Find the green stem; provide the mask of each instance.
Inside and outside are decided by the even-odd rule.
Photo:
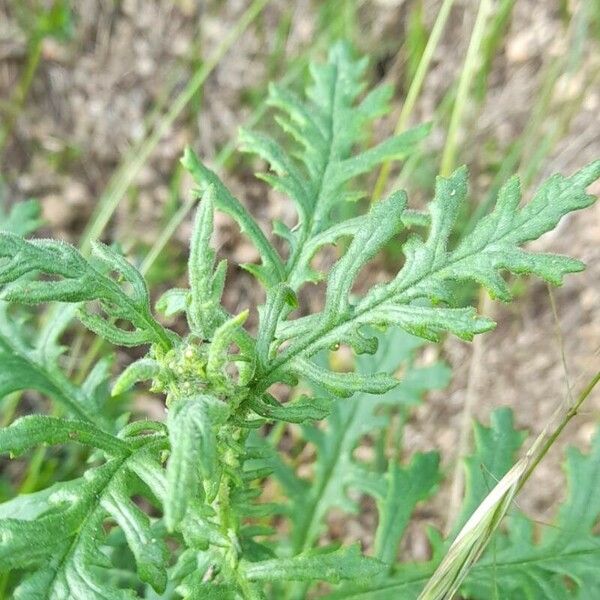
[[[243,569],[238,568],[241,555],[241,549],[239,545],[239,535],[240,517],[232,510],[231,497],[232,479],[224,473],[221,480],[216,498],[213,505],[217,515],[220,530],[231,542],[228,548],[220,548],[221,568],[225,574],[235,580],[239,592],[244,600],[261,600],[261,596],[257,592],[251,582],[245,577]],[[243,471],[243,459],[231,449],[231,454],[227,453],[222,458],[223,462],[230,470],[239,474]],[[236,427],[228,435],[237,440],[241,447],[244,447],[247,433]]]
[[[47,447],[42,446],[36,449],[29,462],[27,474],[19,488],[19,495],[26,494],[36,491],[37,488],[42,466],[45,462]]]
[[[458,142],[458,133],[466,106],[470,89],[477,67],[479,51],[485,31],[485,25],[491,10],[491,0],[480,0],[479,7],[473,31],[469,43],[465,60],[458,84],[457,94],[449,125],[447,137],[441,160],[440,175],[449,176],[455,167]]]
[[[565,428],[572,419],[577,415],[580,408],[584,402],[591,394],[595,387],[600,381],[600,370],[591,379],[568,410],[563,415],[558,425],[548,437],[529,465],[524,473],[518,486],[518,490],[521,490],[539,464]]]
[[[424,82],[425,77],[427,73],[434,53],[437,48],[449,16],[450,11],[454,3],[454,0],[444,0],[437,16],[427,43],[408,91],[397,122],[394,133],[398,134],[406,130],[408,124]],[[383,193],[391,170],[391,161],[387,161],[382,165],[372,196],[372,201],[379,199]]]

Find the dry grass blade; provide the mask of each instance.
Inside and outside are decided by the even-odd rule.
[[[440,564],[419,596],[418,600],[450,600],[456,594],[471,568],[485,550],[493,535],[511,506],[516,496],[566,426],[577,413],[580,407],[589,396],[600,379],[600,371],[591,380],[568,410],[559,408],[552,419],[536,439],[528,451],[497,484],[474,512],[457,536]]]

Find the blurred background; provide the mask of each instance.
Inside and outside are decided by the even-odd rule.
[[[178,160],[188,143],[216,170],[267,230],[269,221],[290,209],[283,199],[252,176],[259,164],[234,150],[239,125],[272,130],[271,115],[264,104],[270,79],[300,89],[307,78],[307,61],[323,59],[329,44],[340,38],[349,39],[358,53],[369,55],[371,83],[386,82],[394,86],[393,112],[372,131],[373,142],[407,126],[429,120],[434,128],[420,155],[403,166],[393,165],[387,178],[372,177],[367,189],[407,188],[413,207],[423,207],[431,196],[435,175],[449,165],[467,164],[471,173],[471,205],[462,217],[457,235],[488,209],[500,184],[512,173],[520,173],[526,198],[540,180],[557,171],[568,175],[600,155],[600,0],[297,0],[205,0],[0,0],[0,194],[8,204],[34,197],[42,203],[45,234],[85,245],[97,238],[116,243],[145,271],[156,293],[184,282],[193,197]],[[439,448],[449,468],[454,463],[468,404],[473,415],[486,420],[492,407],[511,405],[518,425],[539,432],[560,402],[598,370],[600,339],[600,205],[565,220],[557,231],[536,243],[537,248],[567,253],[585,261],[589,267],[551,295],[544,284],[525,281],[512,286],[518,302],[506,307],[481,299],[479,309],[498,320],[499,327],[472,346],[453,339],[427,349],[421,359],[424,363],[440,356],[452,365],[454,376],[450,388],[432,395],[409,421],[405,439],[406,450]],[[587,445],[600,412],[600,393],[595,394],[535,474],[520,504],[543,522],[565,489],[559,464],[566,443]],[[253,261],[258,257],[229,220],[218,218],[216,240],[220,254],[234,263]],[[235,313],[262,300],[259,291],[245,272],[231,267],[225,301]],[[397,269],[401,256],[392,249],[374,267],[376,279]],[[163,408],[142,397],[136,409],[153,413]],[[427,69],[419,70],[431,39]],[[439,506],[427,507],[427,517],[436,518]],[[343,529],[340,534],[355,538],[355,532]]]

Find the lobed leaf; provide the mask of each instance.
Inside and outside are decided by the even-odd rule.
[[[167,423],[171,452],[167,467],[167,483],[165,503],[165,518],[168,529],[173,531],[184,517],[189,503],[201,494],[200,482],[204,479],[217,478],[217,442],[214,428],[225,421],[227,417],[227,408],[225,404],[213,397],[202,395],[193,397],[177,399],[170,407]]]
[[[467,194],[467,171],[462,167],[446,179],[438,176],[434,201],[430,204],[431,226],[426,241],[413,233],[403,247],[407,262],[392,281],[374,286],[363,298],[353,301],[350,292],[358,271],[401,227],[404,201],[396,194],[365,216],[346,252],[334,267],[328,279],[325,307],[322,313],[290,321],[281,320],[276,335],[280,345],[291,340],[283,351],[275,355],[270,369],[256,386],[260,389],[270,384],[288,370],[295,361],[313,356],[319,351],[341,343],[351,343],[359,353],[369,349],[360,330],[367,325],[382,326],[397,325],[425,339],[438,340],[442,333],[450,332],[466,340],[495,326],[491,320],[477,316],[472,308],[454,308],[453,287],[456,281],[471,279],[483,285],[496,297],[507,300],[506,285],[500,274],[503,269],[518,274],[535,274],[552,283],[559,283],[565,273],[581,270],[581,263],[564,257],[524,252],[521,245],[552,229],[565,214],[589,205],[594,199],[586,193],[586,187],[600,176],[600,160],[569,178],[555,176],[542,185],[530,203],[518,210],[520,195],[513,179],[501,190],[495,210],[453,249],[448,246],[456,218]]]
[[[392,461],[390,462],[386,476],[385,495],[377,497],[377,507],[379,518],[375,541],[375,556],[383,562],[391,566],[396,562],[400,542],[417,504],[431,496],[435,490],[440,479],[439,462],[439,455],[435,452],[415,453],[408,467],[403,467]]]
[[[0,299],[10,302],[32,304],[55,301],[81,303],[97,300],[108,316],[108,319],[83,308],[80,314],[81,321],[96,333],[115,344],[132,345],[155,343],[165,348],[172,347],[172,337],[151,315],[147,288],[141,274],[120,255],[110,248],[99,243],[94,244],[93,252],[98,264],[94,265],[83,257],[76,248],[63,242],[48,240],[25,240],[16,235],[0,231],[0,284],[5,286],[0,295]],[[131,287],[131,293],[127,293],[119,284],[104,273],[113,270]],[[118,327],[110,319],[125,319],[133,326],[132,332]],[[30,276],[41,274],[54,279],[35,280]]]
[[[106,537],[104,522],[109,515],[123,528],[129,545],[136,559],[141,580],[150,583],[157,592],[163,592],[166,582],[166,550],[164,544],[151,529],[151,521],[129,498],[128,491],[136,472],[130,468],[135,463],[144,463],[149,467],[156,463],[157,454],[163,446],[163,442],[149,437],[129,452],[115,452],[115,456],[99,467],[90,468],[84,477],[66,484],[57,484],[44,498],[40,497],[35,511],[29,520],[21,518],[0,518],[0,567],[3,571],[36,567],[34,571],[24,577],[15,591],[14,598],[21,600],[28,598],[96,598],[119,599],[136,597],[132,589],[124,589],[115,585],[105,576],[113,566],[99,547]],[[48,441],[57,441],[54,429],[49,428]],[[102,441],[100,447],[108,445]]]

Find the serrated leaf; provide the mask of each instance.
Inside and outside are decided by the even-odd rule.
[[[440,598],[454,594],[458,586],[455,582],[460,580],[469,569],[477,568],[472,566],[493,531],[512,503],[516,489],[515,485],[523,468],[521,463],[514,463],[516,453],[523,441],[524,433],[514,430],[512,412],[508,409],[499,409],[492,413],[490,428],[475,423],[475,447],[473,453],[465,460],[467,475],[466,489],[461,512],[447,541],[443,543],[439,541],[432,560],[423,564],[405,564],[391,577],[371,586],[366,586],[357,598],[386,598],[385,594],[409,593],[420,598]]]
[[[0,570],[37,566],[38,570],[25,577],[15,591],[15,598],[70,598],[81,600],[89,598],[122,599],[135,597],[134,591],[115,587],[103,574],[111,565],[99,547],[105,537],[104,522],[108,514],[112,516],[125,528],[128,542],[137,559],[140,578],[149,582],[158,590],[163,589],[166,558],[163,545],[150,533],[148,517],[128,499],[127,491],[135,472],[128,467],[135,461],[152,465],[163,443],[153,438],[141,440],[129,454],[123,453],[100,466],[89,469],[83,478],[54,487],[46,497],[46,507],[39,506],[29,520],[18,518],[0,518]]]
[[[388,111],[391,90],[387,85],[372,91],[357,106],[357,100],[364,87],[362,80],[367,61],[353,59],[347,45],[339,43],[330,50],[327,64],[311,66],[312,86],[307,89],[305,101],[290,91],[273,85],[269,88],[269,102],[284,114],[276,120],[296,144],[295,160],[287,155],[274,140],[264,135],[243,130],[240,136],[243,150],[256,154],[268,162],[273,172],[259,175],[276,189],[284,193],[294,201],[299,217],[298,225],[293,229],[278,227],[278,232],[290,243],[291,255],[281,281],[285,280],[294,291],[307,281],[314,280],[315,276],[310,266],[310,260],[319,247],[334,241],[339,232],[326,232],[332,224],[332,212],[336,206],[361,196],[354,191],[347,189],[347,182],[368,171],[378,164],[392,158],[400,159],[408,156],[428,133],[428,126],[418,127],[391,138],[368,150],[355,152],[355,147],[364,141],[367,123]]]
[[[428,453],[416,453],[407,467],[403,467],[391,461],[386,475],[387,481],[385,496],[377,498],[377,507],[379,518],[375,542],[375,556],[388,565],[393,565],[396,560],[400,541],[417,504],[431,495],[440,479],[439,462],[439,455],[434,452]]]
[[[83,303],[98,300],[111,319],[126,319],[135,328],[131,331],[118,327],[108,319],[84,309],[79,313],[84,324],[113,343],[125,345],[137,345],[145,343],[155,343],[167,349],[172,345],[171,335],[154,319],[150,312],[148,290],[140,273],[120,255],[109,247],[99,243],[94,244],[93,252],[101,267],[94,265],[82,256],[77,249],[63,242],[38,239],[27,241],[16,235],[0,231],[0,259],[5,259],[0,265],[0,284],[4,285],[0,298],[10,302],[33,304],[53,301]],[[118,283],[104,273],[111,270],[116,271],[130,286],[132,292],[128,293]],[[31,275],[42,273],[55,279],[32,280]]]
[[[564,215],[588,206],[596,199],[586,193],[585,189],[600,176],[600,161],[596,161],[570,177],[555,175],[542,184],[531,201],[519,210],[521,196],[518,178],[513,177],[500,190],[494,211],[479,222],[475,228],[452,252],[448,266],[440,274],[445,278],[474,279],[487,288],[491,295],[505,301],[510,300],[510,294],[505,284],[497,275],[498,270],[505,269],[516,274],[533,274],[555,285],[560,285],[565,274],[582,270],[582,262],[563,256],[531,253],[519,249],[524,243],[538,238],[555,227]]]
[[[254,242],[263,262],[263,267],[260,271],[267,284],[272,284],[283,278],[284,269],[280,258],[276,251],[254,220],[240,202],[234,198],[214,172],[204,166],[190,148],[186,148],[182,162],[183,166],[188,170],[203,194],[211,185],[214,189],[214,203],[219,209],[233,218],[239,226],[241,231],[245,234]]]
[[[384,86],[365,95],[366,60],[354,60],[348,46],[336,44],[324,65],[312,65],[305,99],[272,86],[269,101],[281,111],[276,120],[295,147],[287,154],[285,142],[244,130],[241,145],[269,163],[270,172],[259,176],[296,204],[297,222],[275,223],[273,229],[290,247],[281,256],[246,210],[218,178],[188,150],[183,160],[203,195],[195,223],[189,263],[190,290],[169,291],[158,304],[169,316],[185,310],[192,331],[182,340],[152,316],[146,283],[137,269],[115,250],[97,243],[90,261],[70,245],[46,240],[25,241],[13,233],[0,233],[0,297],[16,303],[61,302],[80,303],[80,319],[90,330],[118,345],[151,345],[148,354],[121,374],[114,389],[118,394],[142,378],[152,378],[155,390],[166,391],[167,423],[134,420],[113,436],[119,425],[93,424],[104,411],[109,362],[100,362],[81,385],[72,385],[60,368],[60,339],[73,312],[55,310],[38,341],[30,344],[18,311],[0,309],[0,393],[32,388],[62,403],[77,419],[29,416],[0,432],[0,448],[17,454],[39,444],[79,441],[94,448],[83,477],[0,507],[0,570],[23,571],[4,578],[17,598],[118,599],[179,593],[190,598],[231,597],[310,597],[312,582],[352,582],[337,589],[338,597],[414,597],[441,563],[449,543],[431,531],[432,559],[423,565],[393,565],[410,515],[435,487],[439,475],[436,454],[418,454],[404,464],[380,437],[392,414],[403,419],[425,392],[448,381],[443,365],[415,366],[419,342],[405,332],[436,341],[448,332],[467,340],[494,325],[454,299],[455,282],[472,279],[503,300],[511,297],[502,273],[534,274],[554,284],[583,266],[572,258],[527,252],[522,246],[555,227],[563,215],[592,203],[584,189],[600,175],[600,161],[568,178],[556,176],[547,181],[529,203],[520,208],[520,189],[514,178],[501,191],[493,211],[456,244],[452,232],[468,195],[466,168],[438,180],[428,214],[407,210],[405,192],[396,192],[361,215],[348,219],[347,203],[363,197],[356,180],[383,161],[407,157],[429,130],[421,126],[365,149],[374,118],[387,112],[392,90]],[[536,536],[531,522],[521,516],[474,569],[463,591],[474,598],[498,596],[496,572],[513,596],[525,589],[532,597],[594,588],[595,532],[600,506],[586,493],[573,493],[558,527],[577,534]],[[476,453],[469,461],[467,494],[458,525],[473,513],[448,551],[458,559],[435,593],[455,592],[511,505],[519,475],[515,466],[488,496],[485,477],[502,478],[521,437],[496,414],[504,438],[479,427]],[[260,309],[257,340],[243,326],[248,310],[231,317],[220,305],[228,265],[218,262],[211,244],[214,208],[231,215],[258,250],[260,264],[241,265],[265,286],[266,302]],[[330,509],[355,510],[359,491],[375,499],[379,520],[374,551],[381,560],[366,557],[354,546],[338,550],[316,549]],[[362,294],[361,272],[400,232],[406,261],[399,273]],[[256,430],[269,421],[303,423],[304,440],[317,458],[311,485],[295,473],[297,453],[305,451],[295,428],[265,427],[275,447],[268,453]],[[306,283],[324,281],[325,299],[323,312],[294,318],[298,292]],[[342,343],[357,351],[356,370],[336,369],[324,354]],[[311,382],[316,397],[300,396],[284,404],[275,399],[281,384],[292,386],[300,379]],[[345,238],[328,277],[317,271],[313,261],[318,251]],[[574,454],[570,464],[577,476],[598,484],[595,462]],[[374,437],[376,457],[366,459],[355,452],[365,436]],[[275,474],[288,494],[288,503],[262,481]],[[289,465],[274,448],[281,443],[294,449]],[[372,332],[393,327],[406,331],[386,338]],[[289,542],[274,535],[289,526]],[[330,414],[323,427],[309,424]],[[115,421],[124,425],[130,416],[122,413]],[[18,317],[8,328],[1,317]],[[511,571],[514,557],[523,561]]]
[[[285,404],[281,404],[273,398],[266,395],[261,399],[250,399],[248,404],[252,410],[259,415],[268,419],[292,423],[302,423],[324,419],[330,413],[332,405],[332,399],[325,397],[316,397],[302,396],[292,401]]]
[[[358,343],[357,350],[362,350],[360,328],[366,325],[382,326],[397,325],[424,338],[437,340],[442,332],[449,331],[467,340],[493,327],[493,322],[475,315],[473,308],[453,308],[452,281],[471,279],[485,286],[493,296],[508,299],[505,283],[500,274],[503,269],[519,274],[535,274],[557,284],[565,273],[581,270],[580,262],[562,257],[529,253],[520,248],[523,244],[552,229],[563,215],[589,205],[594,199],[586,193],[586,187],[600,176],[600,160],[569,178],[555,176],[543,184],[530,203],[518,210],[520,196],[513,180],[501,191],[495,210],[452,250],[448,244],[458,213],[467,195],[467,173],[465,168],[458,169],[448,179],[437,177],[435,197],[429,208],[431,215],[431,227],[426,241],[413,234],[403,246],[406,257],[405,265],[392,281],[374,286],[365,296],[355,301],[349,296],[357,272],[392,235],[395,229],[401,226],[401,205],[396,199],[397,208],[385,220],[385,211],[375,208],[367,215],[345,254],[337,263],[328,279],[325,309],[320,313],[290,321],[281,321],[277,333],[278,342],[291,341],[274,360],[270,371],[260,385],[268,386],[296,360],[309,357],[322,350],[340,343]]]
[[[101,504],[104,509],[112,516],[125,535],[128,545],[135,557],[138,572],[141,580],[149,584],[159,593],[165,590],[167,582],[166,564],[168,555],[167,548],[163,540],[156,538],[150,527],[150,520],[146,514],[132,502],[122,490],[123,483],[104,495]]]

